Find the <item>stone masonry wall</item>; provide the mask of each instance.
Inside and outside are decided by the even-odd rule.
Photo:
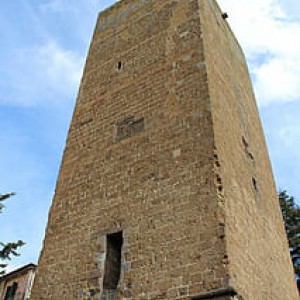
[[[144,1],[128,1],[124,0],[100,14],[89,53],[65,150],[54,199],[49,218],[47,230],[31,300],[78,299],[97,299],[104,298],[103,285],[107,249],[105,239],[107,234],[123,230],[123,237],[121,277],[117,292],[119,299],[188,299],[192,296],[228,285],[227,262],[224,239],[224,214],[217,202],[218,189],[214,172],[214,141],[206,72],[203,51],[198,1]]]
[[[224,194],[220,199],[226,211],[225,232],[226,247],[229,261],[230,282],[246,300],[280,300],[284,299],[295,300],[299,298],[296,286],[280,209],[265,141],[253,92],[244,56],[226,21],[221,17],[219,8],[214,0],[200,1],[201,23],[204,36],[205,61],[207,62],[210,95],[211,99],[216,152],[220,166],[218,173],[224,189]]]
[[[210,0],[123,0],[100,14],[86,63],[59,175],[31,300],[111,299],[154,300],[188,299],[251,300],[297,300],[297,296],[279,209],[275,202],[275,190],[264,140],[244,57],[215,2]],[[107,236],[118,232],[122,235],[120,278],[116,289],[116,279],[119,275],[115,270],[118,262],[108,266],[113,252],[120,254],[116,247],[111,250]],[[110,271],[114,276],[108,277]]]

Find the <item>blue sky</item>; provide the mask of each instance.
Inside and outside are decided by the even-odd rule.
[[[116,1],[84,0],[71,1],[67,0],[0,0],[0,36],[1,40],[0,57],[0,163],[1,167],[0,180],[0,193],[15,191],[18,194],[6,203],[6,209],[0,218],[0,240],[7,241],[22,239],[28,244],[21,249],[22,257],[13,260],[10,269],[31,262],[37,262],[46,224],[49,207],[51,203],[62,154],[86,55],[98,13]],[[300,137],[300,0],[219,0],[220,5],[229,15],[229,20],[246,54],[254,84],[272,163],[278,188],[286,189],[300,201],[300,159],[299,155]]]

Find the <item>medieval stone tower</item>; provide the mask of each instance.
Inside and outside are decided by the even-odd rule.
[[[63,158],[38,269],[31,300],[112,299],[143,300],[206,299],[229,300],[299,300],[297,292],[266,146],[244,56],[221,11],[214,0],[124,0],[100,13],[85,68]]]

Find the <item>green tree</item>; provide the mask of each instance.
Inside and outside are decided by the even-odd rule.
[[[285,226],[286,231],[289,243],[290,251],[291,258],[293,263],[295,273],[297,277],[298,288],[299,287],[300,281],[300,208],[295,202],[294,197],[288,195],[286,191],[281,191],[279,194],[279,198],[280,204]]]
[[[11,260],[12,255],[13,256],[19,256],[19,254],[17,251],[18,248],[24,245],[24,241],[18,240],[20,241],[5,243],[0,241],[0,260],[2,261]],[[5,206],[3,205],[3,201],[7,200],[8,199],[12,196],[16,194],[13,193],[10,193],[6,194],[0,194],[0,212],[1,214]],[[5,263],[0,263],[0,275],[3,275],[5,272],[5,267],[8,265]]]

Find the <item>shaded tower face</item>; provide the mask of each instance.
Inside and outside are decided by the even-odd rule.
[[[84,299],[194,299],[294,300],[298,298],[267,152],[244,56],[214,0],[176,0],[123,0],[100,14],[87,60],[70,129],[48,223],[44,245],[32,294],[31,300]]]

